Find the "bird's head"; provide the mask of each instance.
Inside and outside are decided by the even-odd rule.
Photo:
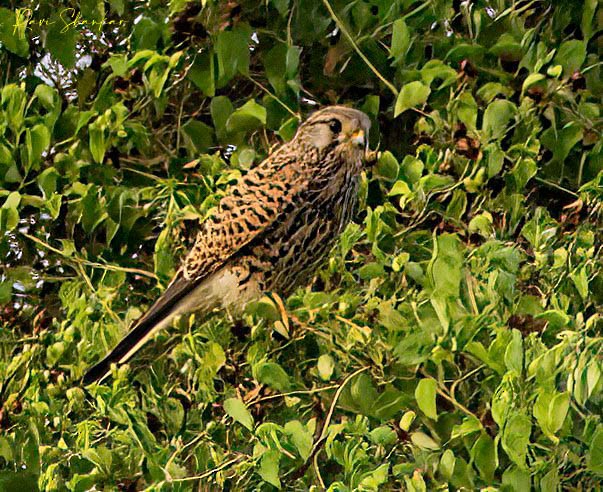
[[[344,154],[354,159],[361,159],[365,157],[368,151],[368,137],[371,123],[369,117],[364,113],[358,110],[343,106],[329,106],[313,113],[298,129],[295,139],[303,141],[304,146],[315,147],[321,157],[332,152]]]

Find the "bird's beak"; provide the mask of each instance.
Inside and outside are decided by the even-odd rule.
[[[366,144],[365,133],[363,129],[357,129],[351,134],[350,141],[355,145],[359,147],[365,147]]]

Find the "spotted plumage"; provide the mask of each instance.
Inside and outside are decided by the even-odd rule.
[[[249,302],[260,297],[263,292],[273,291],[285,296],[307,279],[325,257],[339,234],[351,218],[355,207],[359,177],[367,147],[366,143],[370,122],[365,113],[342,106],[332,106],[316,112],[301,125],[293,139],[279,148],[261,163],[239,179],[217,206],[215,213],[203,224],[194,244],[167,289],[117,346],[83,378],[86,384],[106,376],[112,362],[123,363],[158,330],[169,325],[175,316],[194,311],[207,312],[216,308],[223,308],[236,314]]]

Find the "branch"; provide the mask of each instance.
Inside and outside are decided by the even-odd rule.
[[[313,460],[317,477],[320,483],[321,489],[325,490],[325,485],[318,469],[317,457],[318,453],[326,440],[328,433],[328,428],[339,398],[343,390],[350,380],[359,374],[369,369],[369,367],[364,367],[357,370],[345,378],[343,382],[339,386],[335,394],[328,413],[322,426],[321,433],[315,442],[309,457],[303,465],[287,475],[292,481],[300,477],[305,473],[311,462]]]
[[[386,86],[396,97],[398,95],[398,91],[394,85],[383,76],[360,49],[343,23],[337,16],[330,4],[328,0],[322,0],[330,15],[338,27],[351,44],[354,49],[360,57],[367,65],[371,70]]]

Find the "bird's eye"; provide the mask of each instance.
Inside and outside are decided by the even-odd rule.
[[[329,126],[330,130],[335,134],[336,134],[340,133],[342,129],[342,125],[340,121],[336,119],[334,119],[330,121]]]

